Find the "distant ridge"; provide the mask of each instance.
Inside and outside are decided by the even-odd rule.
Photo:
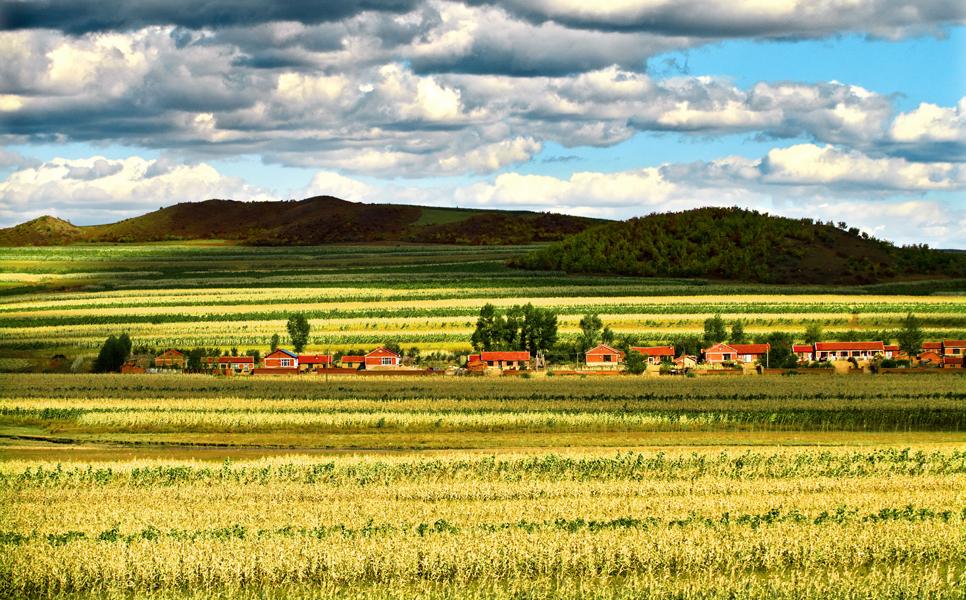
[[[145,242],[187,240],[222,239],[250,245],[306,245],[336,243],[382,242],[405,242],[473,245],[520,244],[560,240],[604,221],[588,218],[538,212],[444,208],[389,204],[370,204],[356,203],[329,196],[319,196],[298,201],[248,202],[216,199],[178,204],[111,224],[79,227],[58,218],[46,216],[0,231],[0,246],[59,245],[83,242]]]
[[[864,284],[901,279],[966,277],[966,252],[932,250],[925,246],[899,247],[864,235],[856,228],[849,229],[807,219],[796,220],[735,208],[701,208],[682,212],[657,214],[598,226],[514,260],[512,264],[521,268],[564,271],[572,273],[628,275],[654,277],[696,277],[767,283],[809,283]]]

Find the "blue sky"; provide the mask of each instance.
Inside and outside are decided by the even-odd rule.
[[[844,220],[894,242],[966,247],[966,11],[956,3],[859,0],[818,14],[808,3],[790,0],[765,13],[729,3],[688,0],[669,6],[602,3],[578,12],[563,4],[495,0],[476,4],[408,0],[384,11],[359,11],[354,2],[331,2],[324,11],[293,11],[284,4],[254,3],[227,22],[218,0],[193,11],[179,11],[174,0],[169,16],[128,4],[120,14],[101,14],[101,5],[58,0],[59,15],[0,0],[0,49],[8,59],[0,69],[0,226],[48,213],[82,224],[116,220],[172,203],[218,197],[254,200],[333,194],[350,200],[533,209],[618,218],[712,204],[737,204],[780,214]]]

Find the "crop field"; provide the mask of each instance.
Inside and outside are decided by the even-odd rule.
[[[966,383],[963,376],[849,377],[732,377],[719,380],[602,378],[488,379],[439,378],[221,379],[202,376],[0,375],[0,594],[13,597],[298,598],[333,597],[522,598],[961,598],[966,591]]]
[[[778,331],[801,333],[810,322],[820,322],[828,333],[855,331],[876,335],[894,330],[909,311],[919,316],[929,339],[966,337],[966,282],[959,280],[905,283],[849,288],[728,284],[697,280],[645,280],[617,277],[568,276],[551,272],[527,272],[505,268],[503,261],[524,247],[467,248],[463,247],[385,246],[280,248],[163,244],[135,246],[0,249],[0,359],[92,354],[108,335],[127,330],[136,343],[154,347],[266,348],[276,332],[286,344],[285,321],[292,312],[305,312],[313,328],[308,351],[334,351],[368,347],[391,341],[426,352],[469,350],[468,340],[480,307],[488,301],[501,308],[525,302],[558,311],[562,340],[576,336],[581,315],[596,312],[616,334],[633,334],[655,344],[677,335],[700,333],[705,318],[719,312],[726,320],[741,319],[749,335]]]
[[[335,351],[392,342],[426,351],[466,351],[477,312],[486,301],[502,307],[528,302],[557,311],[563,339],[575,337],[581,315],[596,312],[612,330],[655,343],[700,331],[711,314],[742,320],[748,333],[799,332],[818,321],[830,337],[845,331],[885,337],[909,311],[920,317],[927,338],[966,337],[966,282],[954,280],[856,287],[743,285],[699,280],[647,280],[511,270],[503,262],[521,247],[350,246],[317,248],[244,248],[212,243],[0,249],[0,450],[0,597],[25,598],[667,598],[962,599],[966,593],[966,378],[960,374],[674,377],[551,377],[515,378],[330,376],[217,378],[203,375],[29,374],[56,354],[89,359],[107,335],[128,331],[135,343],[160,348],[197,346],[265,350],[293,311],[307,314],[312,328],[308,351]]]

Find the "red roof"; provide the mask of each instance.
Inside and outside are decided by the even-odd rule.
[[[820,342],[815,344],[815,351],[884,351],[885,347],[881,341],[876,342]]]
[[[665,356],[674,357],[675,353],[674,346],[657,346],[655,347],[631,347],[632,350],[648,356],[648,357]]]
[[[480,356],[479,354],[470,354],[467,359],[467,363],[479,362],[481,361]]]
[[[610,355],[623,356],[623,352],[608,345],[604,344],[599,344],[599,345],[585,352],[586,355]]]
[[[885,348],[883,342],[878,341],[874,342],[822,342],[816,343],[816,351],[875,351],[884,352]]]
[[[946,347],[966,347],[966,340],[943,340],[942,344]]]
[[[365,357],[399,357],[400,355],[384,347],[379,347],[366,354]]]
[[[481,352],[481,360],[486,362],[493,361],[530,361],[530,353],[526,351],[492,351],[490,352]]]
[[[899,345],[884,345],[884,347],[885,351],[898,352],[900,351]]]
[[[766,344],[730,344],[731,347],[734,348],[737,353],[743,355],[766,354],[770,349],[770,344],[764,343]]]
[[[217,358],[216,362],[220,363],[241,364],[254,364],[254,357],[250,356],[224,356]]]
[[[793,352],[797,353],[804,352],[813,352],[813,347],[809,344],[793,344]]]
[[[169,356],[178,356],[182,357],[185,355],[177,349],[168,349],[161,353],[158,357]]]
[[[942,342],[925,342],[921,345],[923,350],[940,350],[942,347]]]
[[[299,355],[298,358],[299,364],[331,364],[332,360],[332,356],[327,354],[315,354],[311,355]]]
[[[364,356],[350,355],[346,355],[341,358],[341,363],[360,363],[364,362]]]

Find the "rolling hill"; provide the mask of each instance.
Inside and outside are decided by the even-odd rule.
[[[557,270],[571,273],[674,277],[696,277],[768,283],[815,283],[854,284],[927,277],[966,277],[966,253],[934,250],[921,246],[900,248],[862,234],[857,228],[848,229],[807,219],[796,220],[735,208],[702,208],[683,212],[658,214],[597,226],[512,261],[513,266],[530,269]]]
[[[326,195],[297,201],[263,202],[244,202],[214,199],[195,203],[181,203],[140,216],[109,224],[80,227],[54,217],[44,216],[11,228],[0,229],[0,246],[57,245],[81,242],[143,242],[217,239],[252,245],[307,245],[332,243],[399,242],[482,245],[499,244],[519,244],[560,240],[604,221],[586,218],[547,213],[427,207],[405,205],[353,203]]]

